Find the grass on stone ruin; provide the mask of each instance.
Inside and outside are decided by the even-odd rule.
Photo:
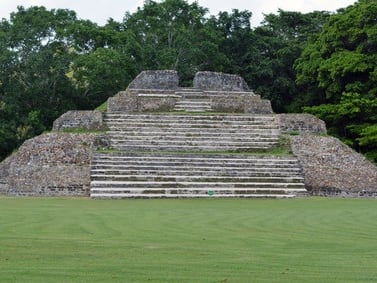
[[[196,200],[109,200],[33,198],[0,198],[0,282],[242,282],[375,282],[377,275],[377,201],[370,199],[335,199],[313,198],[286,200],[230,200],[216,199]]]
[[[104,102],[95,109],[96,110],[103,113],[107,111],[108,106],[108,102],[107,100]]]
[[[153,152],[154,153],[167,154],[188,155],[192,154],[193,155],[206,155],[210,156],[217,155],[224,155],[247,156],[252,155],[263,156],[287,156],[292,155],[290,140],[288,135],[281,135],[277,144],[269,148],[263,148],[259,149],[255,148],[247,149],[221,150],[223,151],[188,151],[190,150],[184,151],[185,150],[177,151],[165,151],[167,150],[160,151],[156,150],[152,151],[136,151],[139,153],[149,153]],[[104,153],[121,152],[128,152],[132,153],[133,151],[119,150],[112,148],[100,148],[95,151]]]

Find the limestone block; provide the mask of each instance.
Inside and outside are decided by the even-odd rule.
[[[276,115],[276,119],[279,126],[281,132],[285,133],[294,132],[303,133],[326,134],[327,133],[325,122],[321,120],[313,115],[304,113],[299,114],[282,114]]]
[[[80,128],[89,130],[102,129],[103,125],[102,113],[98,111],[68,111],[55,120],[53,124],[53,131],[60,131],[65,129]]]
[[[177,71],[173,70],[156,70],[152,71],[150,70],[148,71],[144,71],[139,74],[128,86],[129,89],[174,89],[178,88],[179,83],[179,79]]]
[[[178,99],[176,96],[139,96],[138,99],[138,111],[141,112],[147,112],[160,111],[162,112],[173,111],[176,103]]]
[[[211,106],[213,110],[219,112],[242,113],[267,114],[271,114],[273,113],[270,101],[266,100],[262,100],[259,96],[249,95],[242,95],[238,96],[234,95],[231,96],[227,95],[216,95],[211,98]]]
[[[125,93],[119,93],[121,94],[115,96],[108,99],[108,112],[120,112],[129,113],[136,112],[138,108],[137,96],[133,95],[129,95]]]
[[[200,72],[196,73],[194,80],[194,88],[206,90],[210,90],[241,91],[249,91],[249,87],[243,78],[237,75],[227,74],[215,72],[211,72],[205,71],[207,72]]]

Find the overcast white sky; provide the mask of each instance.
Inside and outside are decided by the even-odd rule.
[[[139,7],[143,6],[143,0],[0,0],[0,18],[9,18],[10,13],[17,10],[17,6],[21,5],[25,7],[36,6],[44,6],[49,9],[58,8],[64,8],[76,11],[79,18],[86,19],[96,22],[101,25],[105,24],[110,17],[121,22],[126,11],[133,12]],[[221,1],[219,0],[198,0],[199,5],[209,9],[211,14],[215,15],[220,11],[231,11],[232,9],[247,10],[253,12],[252,23],[253,26],[257,26],[263,19],[263,14],[276,13],[279,8],[289,11],[299,11],[305,13],[317,10],[336,11],[337,9],[346,7],[356,2],[356,0],[230,0]],[[190,4],[195,0],[189,0]]]

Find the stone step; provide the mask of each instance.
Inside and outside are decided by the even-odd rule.
[[[266,183],[258,182],[211,182],[177,181],[120,181],[108,180],[100,181],[92,180],[91,183],[91,188],[105,188],[109,187],[114,188],[185,188],[189,187],[196,188],[221,188],[228,187],[233,189],[242,188],[267,188],[296,189],[303,189],[304,185],[301,183],[293,183],[285,182],[281,183],[273,182],[264,182]]]
[[[265,144],[267,145],[243,146],[234,146],[222,145],[214,146],[192,145],[193,146],[185,145],[167,145],[135,144],[131,145],[123,144],[111,144],[112,148],[118,150],[122,150],[129,151],[127,150],[142,151],[168,151],[175,152],[173,151],[186,152],[209,152],[207,151],[216,152],[225,152],[223,151],[232,152],[244,152],[258,150],[265,150],[269,149],[274,145]]]
[[[201,110],[205,111],[208,110],[212,110],[212,109],[211,105],[207,105],[191,104],[185,104],[181,103],[183,104],[176,104],[174,108],[176,111],[181,109],[184,110]]]
[[[186,169],[188,168],[191,170],[198,168],[202,170],[207,169],[215,170],[236,169],[241,169],[246,168],[250,169],[259,168],[266,168],[269,170],[283,168],[287,169],[291,168],[297,168],[298,164],[297,160],[292,160],[246,159],[234,159],[230,157],[229,159],[223,158],[206,158],[202,160],[197,158],[169,157],[165,158],[159,157],[149,158],[145,156],[128,156],[100,155],[102,156],[95,155],[92,160],[92,166],[100,165],[105,166],[110,166],[114,165],[121,166],[144,166],[162,169],[167,166]]]
[[[212,142],[203,143],[192,141],[193,142],[165,141],[127,141],[127,142],[114,140],[110,142],[110,148],[117,150],[127,150],[125,151],[133,150],[144,151],[148,152],[153,151],[160,151],[183,152],[229,152],[231,153],[242,152],[265,151],[273,147],[277,146],[278,143],[270,142],[266,142],[232,143],[228,142],[224,143],[217,142],[210,143]]]
[[[121,158],[125,160],[128,159],[134,160],[138,159],[147,160],[168,160],[197,161],[201,161],[205,160],[227,162],[225,161],[237,162],[241,161],[254,163],[261,162],[283,162],[298,163],[297,158],[291,155],[267,155],[269,154],[257,155],[233,154],[216,154],[210,155],[206,153],[202,154],[195,153],[191,154],[169,153],[149,153],[138,152],[116,151],[106,151],[104,152],[98,151],[94,153],[94,158]]]
[[[108,172],[98,173],[97,171],[96,173],[92,172],[91,176],[93,181],[104,181],[108,180],[115,181],[147,181],[170,182],[220,182],[218,181],[227,182],[240,182],[277,183],[302,183],[304,178],[298,177],[261,177],[239,176],[234,176],[224,175],[220,176],[198,175],[177,175],[141,174],[139,171],[134,174],[122,174],[115,172],[112,174]]]
[[[187,100],[185,99],[192,100],[204,100],[211,101],[211,96],[207,95],[203,93],[197,92],[178,92],[177,95],[180,95],[181,99]]]
[[[204,90],[203,93],[204,95],[213,96],[236,96],[240,97],[241,96],[251,96],[257,98],[257,99],[260,98],[260,95],[253,93],[255,92],[247,91],[230,91],[212,90]]]
[[[163,167],[174,167],[174,169],[195,171],[193,169],[208,170],[212,171],[231,170],[243,170],[241,169],[256,170],[261,169],[274,171],[280,169],[289,170],[298,168],[298,165],[294,164],[287,164],[283,163],[274,165],[275,164],[258,164],[254,165],[245,163],[245,164],[216,163],[204,162],[206,163],[192,162],[188,162],[184,163],[180,162],[169,162],[157,161],[151,162],[145,161],[125,162],[113,160],[106,161],[93,161],[91,165],[96,168],[101,167],[109,167],[113,166],[118,168],[116,169],[130,167],[137,168],[139,165],[139,169],[148,168],[155,170],[165,169]]]
[[[212,100],[206,99],[183,99],[178,101],[177,100],[176,105],[182,104],[185,105],[209,105],[210,107],[211,101]]]
[[[179,103],[181,104],[176,104],[174,108],[175,111],[186,110],[184,111],[195,110],[199,110],[208,111],[212,110],[212,109],[211,105],[201,104],[195,104]]]
[[[137,95],[138,97],[142,97],[159,98],[173,98],[180,99],[181,97],[177,95],[173,94],[165,93],[138,93]]]
[[[110,130],[107,135],[112,139],[141,139],[152,140],[165,139],[188,140],[207,140],[218,139],[224,141],[254,141],[258,140],[269,141],[277,141],[280,137],[278,134],[274,133],[255,132],[249,133],[229,133],[207,132],[194,132],[190,133],[186,132],[170,132],[155,131],[151,132],[121,131],[116,131]]]
[[[197,113],[202,112],[208,112],[212,111],[212,109],[196,108],[174,108],[174,111],[188,112],[192,113],[197,112]]]
[[[150,164],[148,163],[129,163],[99,162],[97,163],[92,163],[92,168],[95,169],[131,170],[159,171],[163,172],[167,171],[181,171],[194,172],[198,171],[203,172],[209,171],[210,172],[237,172],[237,170],[241,172],[245,170],[251,173],[264,173],[268,172],[275,173],[282,173],[287,172],[291,173],[296,172],[300,172],[300,167],[291,165],[287,166],[281,165],[276,167],[259,165],[260,166],[236,166],[228,165],[224,164],[224,167],[220,167],[219,165],[211,167],[211,163],[205,164],[196,164],[190,163],[173,165],[175,164],[159,163]]]
[[[209,152],[207,151],[216,152],[236,152],[234,153],[241,152],[266,151],[274,146],[274,144],[267,144],[239,145],[230,145],[226,144],[208,145],[203,144],[201,145],[195,144],[191,145],[187,144],[164,144],[154,143],[156,144],[142,142],[129,144],[111,142],[110,145],[111,148],[116,150],[135,151],[153,152],[157,151],[178,152],[182,152],[186,153],[191,152]]]
[[[118,131],[110,131],[107,136],[114,140],[122,140],[126,141],[131,140],[159,141],[164,140],[173,141],[192,141],[203,142],[215,140],[221,142],[258,142],[278,141],[279,137],[278,135],[273,135],[258,133],[254,133],[248,136],[247,135],[219,134],[214,133],[210,134],[202,133],[198,132],[193,134],[187,133],[184,135],[173,134],[173,133],[164,134],[164,132],[156,133],[151,134],[147,132],[134,132]]]
[[[113,124],[111,123],[120,124],[122,123],[129,124],[131,123],[136,124],[170,124],[174,125],[179,124],[185,124],[189,123],[191,125],[203,125],[214,124],[223,126],[236,125],[263,125],[267,127],[273,126],[278,127],[275,125],[273,120],[265,119],[248,119],[250,120],[242,119],[215,119],[183,119],[185,118],[179,119],[163,119],[156,117],[155,119],[151,118],[141,118],[143,117],[133,119],[120,117],[111,117],[109,118],[104,118],[104,122],[107,124]],[[196,115],[201,115],[200,113]]]
[[[193,193],[170,194],[160,193],[162,194],[134,193],[91,193],[91,199],[120,199],[139,198],[143,198],[147,199],[154,198],[295,198],[297,194],[274,194],[270,193],[266,194],[207,194],[196,194],[198,193],[192,194]]]
[[[241,167],[248,166],[280,166],[278,165],[286,166],[290,165],[297,166],[298,160],[289,156],[276,156],[240,155],[231,154],[227,155],[221,154],[208,154],[204,153],[203,155],[197,153],[193,154],[168,153],[164,154],[160,153],[151,153],[150,157],[148,153],[136,152],[109,151],[111,152],[95,152],[92,158],[92,165],[96,162],[119,162],[129,164],[127,163],[148,164],[170,164],[176,166],[180,165],[193,164],[196,166],[203,165],[211,165],[215,167],[231,166]]]
[[[180,119],[182,120],[176,119],[177,120],[171,119],[125,119],[120,117],[118,118],[106,118],[105,121],[106,124],[131,124],[145,125],[149,124],[166,125],[179,125],[183,124],[196,125],[210,125],[231,126],[235,126],[242,125],[246,126],[261,125],[266,126],[268,129],[272,126],[278,127],[272,123],[272,121],[260,119],[261,120],[219,120],[221,119],[216,120],[194,119]]]
[[[130,90],[129,88],[127,92],[130,94],[134,94],[136,95],[140,93],[157,93],[170,94],[174,94],[175,92],[175,90],[167,89],[149,89],[139,88],[131,88]],[[123,92],[119,93],[122,95]]]
[[[158,174],[163,175],[171,173],[172,174],[182,174],[186,175],[190,174],[203,175],[210,175],[211,174],[216,175],[225,174],[239,176],[252,176],[255,174],[266,174],[270,176],[287,174],[300,173],[302,169],[297,166],[281,166],[277,167],[261,166],[228,166],[224,165],[224,167],[216,166],[211,167],[211,164],[202,165],[188,164],[183,165],[181,164],[176,165],[172,164],[166,164],[162,163],[158,164],[138,163],[129,163],[129,164],[109,162],[103,162],[101,163],[92,163],[92,172],[112,172],[116,171],[122,174],[127,174],[130,172],[146,172],[149,174]]]
[[[110,119],[114,118],[128,120],[165,120],[163,121],[172,120],[177,121],[188,120],[192,120],[215,121],[219,120],[222,121],[258,121],[262,120],[267,121],[274,121],[274,115],[255,114],[257,115],[240,115],[242,114],[237,115],[231,114],[232,115],[218,114],[203,115],[197,114],[199,115],[165,114],[128,114],[121,112],[117,113],[116,111],[112,113],[104,113],[104,119]]]
[[[174,111],[178,111],[195,112],[208,112],[212,111],[212,108],[209,106],[175,106]]]
[[[267,137],[262,137],[251,139],[246,139],[218,138],[211,138],[189,137],[170,137],[172,138],[162,136],[153,138],[142,136],[121,136],[117,137],[111,136],[111,144],[127,143],[127,145],[139,144],[141,142],[145,144],[149,144],[172,145],[170,144],[179,145],[199,146],[202,145],[206,146],[211,145],[238,146],[256,146],[268,144],[277,144],[277,138]]]
[[[120,130],[126,128],[139,128],[137,127],[146,128],[162,128],[167,129],[171,128],[178,129],[202,129],[200,130],[209,129],[223,129],[223,131],[235,129],[240,130],[244,129],[257,130],[278,130],[277,126],[271,123],[267,123],[263,121],[251,122],[222,122],[224,121],[213,122],[207,121],[209,122],[197,121],[193,122],[187,121],[162,121],[158,120],[154,121],[141,121],[135,120],[127,121],[121,119],[113,121],[107,122],[106,121],[106,125],[112,129],[116,126]]]
[[[280,164],[257,164],[255,165],[246,163],[242,164],[220,163],[212,163],[208,162],[204,163],[194,162],[188,162],[184,163],[180,162],[173,162],[153,161],[155,162],[142,161],[128,162],[112,160],[106,161],[92,161],[92,166],[99,170],[99,167],[107,168],[112,166],[118,169],[125,168],[129,167],[142,169],[145,168],[149,168],[152,170],[161,170],[165,167],[174,167],[174,169],[194,171],[196,169],[211,171],[240,170],[245,169],[249,170],[253,170],[264,169],[264,171],[270,171],[272,172],[281,169],[292,171],[291,169],[295,169],[298,168],[297,164],[288,164],[284,163]]]
[[[127,163],[121,162],[110,161],[108,162],[92,162],[93,169],[106,169],[113,168],[117,170],[123,169],[136,170],[164,170],[164,168],[168,167],[168,170],[183,171],[193,171],[200,170],[201,172],[206,171],[216,172],[217,171],[221,172],[243,170],[248,170],[251,172],[282,172],[286,171],[289,172],[298,171],[295,169],[300,168],[296,165],[286,165],[282,164],[277,166],[269,165],[240,165],[224,164],[221,168],[221,164],[213,164],[209,163],[203,164],[185,163],[187,164],[177,163],[178,164],[170,163],[156,162],[152,163],[144,162]]]
[[[270,166],[277,167],[298,166],[298,161],[289,157],[283,158],[277,156],[276,158],[272,157],[264,157],[241,155],[242,156],[234,155],[209,155],[179,154],[166,153],[166,156],[158,153],[150,156],[144,153],[120,152],[114,151],[116,152],[105,152],[101,153],[97,152],[92,156],[92,165],[98,162],[115,162],[118,164],[138,164],[145,165],[146,163],[149,165],[157,165],[161,164],[165,166],[167,165],[178,166],[180,165],[185,166],[188,164],[196,166],[204,165],[205,166],[211,165],[210,169],[217,166],[220,168],[234,166],[241,168],[245,166],[249,166],[256,167],[261,166],[266,167]]]
[[[252,127],[230,127],[226,128],[222,127],[188,127],[183,125],[178,127],[170,127],[166,126],[162,127],[153,126],[137,126],[129,124],[123,125],[113,125],[109,126],[110,134],[111,132],[124,133],[142,133],[146,132],[151,133],[156,133],[160,134],[161,132],[165,133],[170,134],[180,133],[180,135],[188,136],[194,134],[211,135],[218,134],[216,135],[227,134],[232,134],[245,135],[249,133],[252,134],[256,134],[271,135],[280,136],[279,130],[275,128],[259,127],[256,126]]]
[[[117,188],[107,187],[105,188],[92,188],[90,193],[129,193],[133,194],[138,193],[151,194],[206,194],[210,193],[217,194],[266,194],[270,193],[279,194],[305,193],[307,190],[301,189],[273,188],[269,189],[263,188],[240,188],[236,190],[227,187],[221,188],[213,188],[215,189],[207,188],[189,188],[191,187],[183,188],[157,188],[159,189],[151,188]]]
[[[226,172],[222,174],[219,172],[215,172],[214,174],[210,174],[211,172],[204,173],[195,171],[193,172],[183,172],[179,171],[165,172],[156,172],[145,170],[126,170],[122,171],[110,170],[106,171],[96,170],[91,171],[92,181],[104,181],[106,176],[106,180],[115,180],[116,176],[122,177],[124,173],[124,180],[130,176],[143,176],[140,178],[151,180],[162,180],[167,176],[169,180],[183,180],[185,177],[188,180],[193,177],[199,180],[200,175],[203,180],[215,180],[217,177],[219,181],[226,178],[236,180],[236,177],[242,181],[248,178],[253,181],[278,182],[286,182],[288,181],[294,183],[304,182],[301,172],[252,172],[240,174],[235,173],[233,174]]]
[[[179,114],[180,117],[161,117],[160,115],[156,115],[148,117],[138,116],[137,117],[131,116],[133,117],[116,116],[114,115],[109,117],[109,116],[104,117],[104,121],[107,123],[114,122],[125,122],[154,123],[180,123],[185,122],[183,123],[200,124],[198,123],[207,124],[211,123],[228,124],[261,124],[268,125],[274,122],[274,119],[270,117],[251,118],[243,118],[235,117],[226,119],[221,116],[206,116],[202,114],[187,114],[185,115]]]
[[[175,90],[176,91],[194,92],[198,92],[198,91],[202,92],[204,91],[200,88],[192,87],[180,87]]]
[[[198,90],[181,89],[176,91],[175,90],[175,94],[180,96],[191,95],[197,95],[199,97],[205,94],[204,93],[204,92],[200,90],[196,89]]]
[[[91,191],[91,199],[116,199],[139,198],[294,198],[298,196],[306,196],[308,192],[302,191],[264,191],[257,191],[255,192],[251,190],[247,191],[243,191],[237,190],[238,191],[230,190],[221,191],[209,190],[198,191],[192,190],[184,190],[180,189],[176,190],[161,190],[154,192],[149,191],[151,190],[137,190],[115,191]]]
[[[276,138],[280,138],[279,130],[273,129],[247,128],[238,128],[240,129],[230,128],[226,129],[222,128],[169,128],[147,127],[135,127],[131,125],[123,128],[115,127],[110,127],[108,134],[125,135],[160,135],[169,136],[169,135],[186,137],[197,136],[218,137],[230,135],[233,136],[248,136],[249,133],[251,137],[254,136],[272,136]]]

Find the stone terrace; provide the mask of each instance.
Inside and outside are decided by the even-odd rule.
[[[108,111],[104,118],[104,123],[109,129],[106,137],[110,150],[95,152],[91,164],[91,198],[134,198],[209,197],[293,197],[306,193],[301,168],[296,158],[292,155],[286,156],[268,155],[268,151],[279,144],[280,132],[273,115],[270,102],[262,99],[248,89],[247,85],[241,77],[220,73],[200,72],[195,76],[193,88],[179,88],[178,77],[175,71],[147,71],[142,73],[132,82],[127,90],[110,99],[108,105]]]

